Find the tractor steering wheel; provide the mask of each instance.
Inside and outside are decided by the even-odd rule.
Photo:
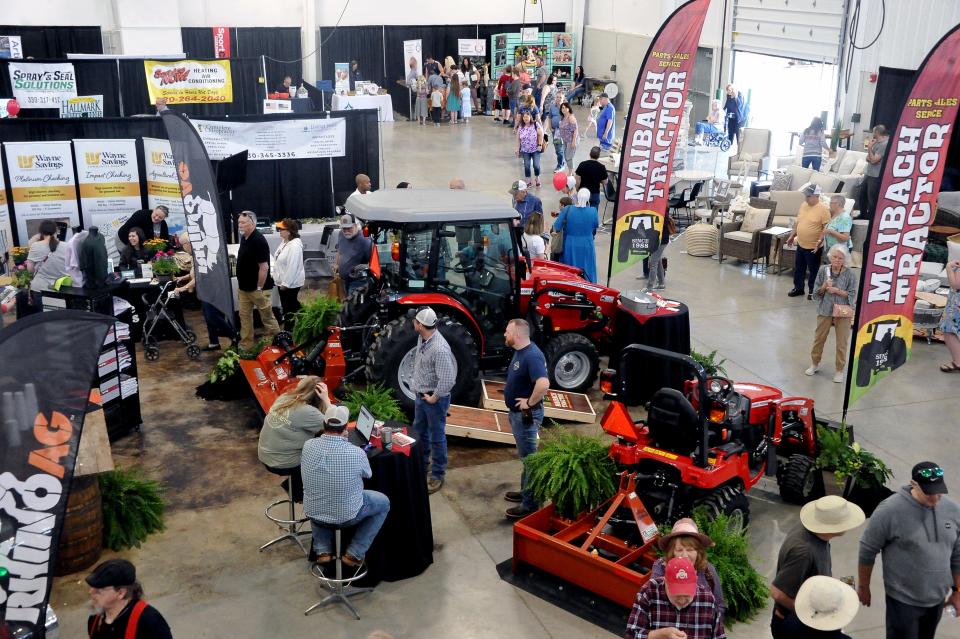
[[[726,403],[730,397],[733,391],[733,384],[728,378],[716,376],[707,377],[706,383],[707,395],[712,400]]]

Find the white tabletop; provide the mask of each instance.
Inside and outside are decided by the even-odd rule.
[[[713,172],[701,170],[685,169],[673,172],[673,177],[677,180],[695,182],[711,179],[715,176]]]
[[[379,121],[384,122],[390,122],[394,121],[394,117],[391,96],[387,94],[381,95],[353,95],[355,96],[334,94],[332,99],[331,108],[332,111],[374,108],[379,110]]]
[[[761,233],[773,235],[778,236],[791,233],[792,229],[785,227],[778,226],[774,226],[767,229],[762,230]]]

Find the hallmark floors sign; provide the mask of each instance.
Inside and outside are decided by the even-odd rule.
[[[9,69],[14,97],[23,108],[50,108],[59,109],[62,99],[77,97],[76,76],[73,63],[46,64],[42,63],[9,63]]]

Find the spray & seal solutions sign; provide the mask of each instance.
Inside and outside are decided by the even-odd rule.
[[[59,108],[62,99],[77,97],[76,76],[73,64],[69,63],[46,64],[42,63],[9,63],[10,78],[14,96],[23,108]]]

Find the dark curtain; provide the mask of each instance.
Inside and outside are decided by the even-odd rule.
[[[214,48],[212,27],[181,27],[182,48],[188,59],[212,59],[214,55]],[[237,48],[237,28],[229,28],[230,38],[230,57],[238,57]]]
[[[331,113],[329,117],[344,117],[347,125],[345,157],[296,160],[252,161],[247,164],[247,182],[232,191],[232,202],[225,194],[221,195],[222,210],[235,212],[246,209],[252,210],[264,219],[276,220],[281,218],[330,217],[335,215],[334,203],[341,205],[355,188],[355,175],[362,172],[369,175],[375,188],[380,188],[380,154],[379,127],[376,110],[365,109]],[[77,138],[133,138],[150,137],[166,139],[166,130],[158,117],[135,117],[133,118],[0,120],[0,139],[6,142],[71,140]],[[324,114],[294,115],[280,116],[230,116],[231,121],[252,122],[273,120],[279,117],[298,119],[324,117]],[[141,193],[147,194],[142,160],[140,164]],[[17,212],[7,192],[14,219]],[[212,120],[227,119],[221,116],[205,116]],[[142,145],[138,140],[138,148],[142,159]],[[212,162],[215,171],[219,162]]]
[[[24,57],[51,59],[65,59],[67,53],[84,53],[99,54],[103,53],[101,30],[99,26],[80,27],[58,26],[54,27],[32,26],[18,26],[0,25],[0,35],[20,35]]]
[[[297,27],[273,27],[237,28],[237,56],[244,58],[256,58],[262,55],[266,56],[267,83],[271,91],[281,84],[285,75],[289,75],[297,85],[302,78],[302,64],[301,29]]]
[[[103,95],[104,117],[120,117],[119,84],[116,60],[73,60],[72,63],[76,72],[78,96]],[[0,60],[0,95],[13,96],[9,64],[18,60]],[[22,109],[18,117],[25,119],[42,118],[59,118],[59,109]],[[30,63],[62,63],[62,60],[31,60]]]
[[[323,44],[320,50],[321,62],[320,72],[322,80],[334,80],[335,63],[358,61],[361,79],[375,82],[382,86],[388,86],[384,80],[383,51],[383,26],[357,26],[337,28],[320,27],[320,40]]]

